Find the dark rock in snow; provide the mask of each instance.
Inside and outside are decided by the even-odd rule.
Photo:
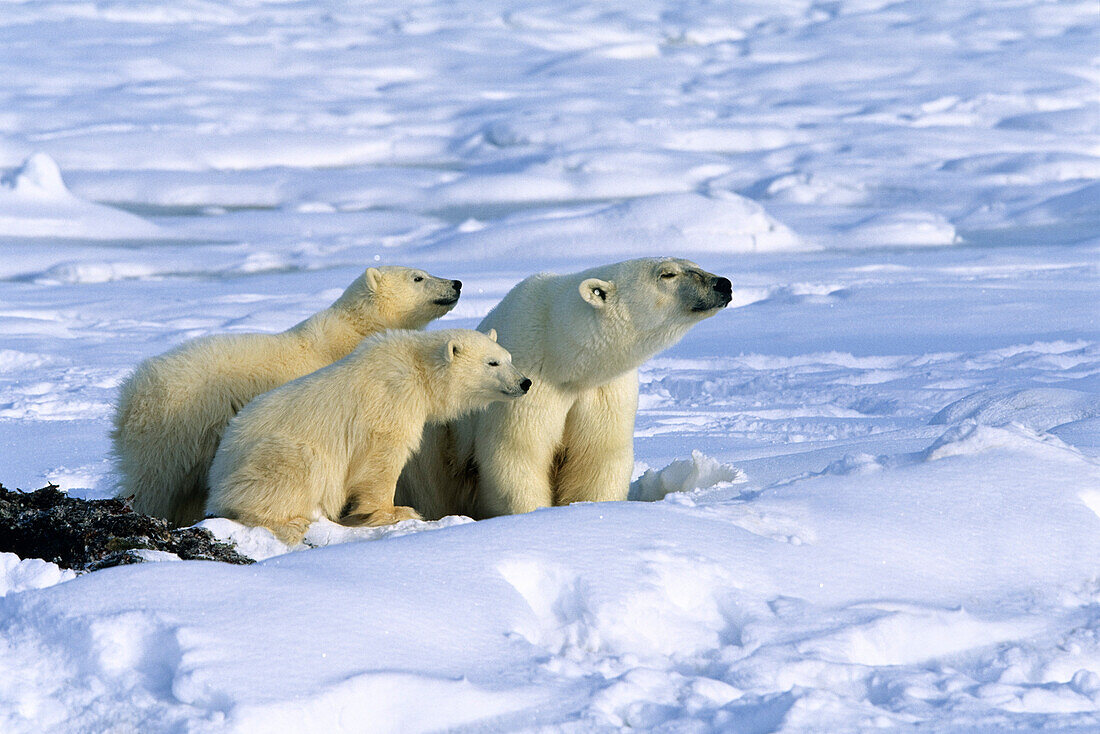
[[[246,565],[253,561],[236,552],[231,545],[216,540],[209,531],[195,527],[172,529],[166,520],[137,513],[124,501],[116,499],[86,500],[70,497],[53,484],[33,492],[11,491],[0,485],[0,552],[11,552],[23,558],[40,558],[80,572],[97,570],[113,566],[137,563],[147,560],[141,551],[160,551],[174,554],[184,560],[209,560]]]

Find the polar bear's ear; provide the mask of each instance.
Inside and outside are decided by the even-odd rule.
[[[582,298],[591,305],[596,308],[603,308],[606,304],[608,300],[615,292],[615,287],[613,283],[596,278],[588,278],[580,284],[579,291]]]
[[[459,352],[459,348],[457,340],[451,339],[445,344],[443,352],[443,357],[448,364],[453,362],[456,354]]]
[[[367,269],[365,275],[367,283],[373,292],[376,290],[381,280],[382,274],[377,268],[372,267]]]
[[[493,342],[497,342],[497,334],[496,330],[491,328],[487,334],[488,338],[492,340]]]

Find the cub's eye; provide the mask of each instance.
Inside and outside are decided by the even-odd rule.
[[[499,361],[493,360],[488,362],[489,367],[490,366],[495,367],[501,366],[500,365]]]
[[[664,272],[660,274],[660,279],[671,279],[677,276],[675,272]]]
[[[416,276],[413,278],[414,282],[421,282],[425,279],[421,276]]]

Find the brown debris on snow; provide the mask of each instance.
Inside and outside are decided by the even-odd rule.
[[[137,513],[124,501],[117,499],[86,500],[70,497],[55,485],[51,484],[37,491],[27,492],[9,490],[0,485],[0,552],[11,552],[23,558],[39,558],[82,572],[145,561],[141,551],[161,551],[174,554],[184,560],[208,560],[247,565],[253,561],[236,552],[230,544],[217,541],[208,530],[193,527],[172,529],[166,520]]]

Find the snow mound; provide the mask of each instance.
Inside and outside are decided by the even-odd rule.
[[[853,226],[841,237],[844,245],[860,247],[893,246],[905,247],[914,246],[943,246],[956,244],[960,241],[955,228],[943,215],[922,211],[892,211],[874,215]]]
[[[347,527],[323,518],[316,519],[307,531],[302,544],[291,547],[281,542],[266,528],[248,526],[227,518],[207,518],[195,526],[211,532],[217,540],[232,544],[239,553],[258,561],[284,554],[339,544],[382,540],[474,523],[471,518],[463,516],[448,516],[436,521],[409,520],[383,527]],[[658,470],[648,469],[632,483],[629,496],[632,501],[654,502],[674,493],[689,493],[743,483],[748,480],[740,469],[711,458],[696,450],[689,459],[677,460]]]
[[[934,446],[955,448],[952,457],[897,454],[882,460],[884,471],[811,475],[752,495],[697,503],[588,503],[505,517],[382,543],[345,543],[280,557],[245,568],[221,564],[161,563],[107,570],[35,595],[17,595],[0,614],[0,680],[0,713],[13,712],[4,731],[37,731],[68,716],[68,731],[106,730],[121,720],[147,732],[211,724],[210,731],[266,731],[288,722],[301,731],[427,731],[468,725],[481,731],[550,730],[578,722],[576,730],[679,730],[734,731],[853,731],[871,715],[884,722],[933,723],[965,714],[1002,722],[1007,712],[1094,710],[1099,690],[1095,569],[1100,521],[1079,487],[1096,485],[1097,467],[1070,450],[1023,430],[970,425],[951,428]],[[732,470],[697,454],[657,473],[679,488],[730,480]],[[434,706],[391,709],[394,690],[432,698]],[[1048,649],[1035,646],[1035,638],[1056,640]]]
[[[35,282],[42,284],[63,284],[104,283],[122,280],[154,277],[158,274],[155,268],[149,265],[140,263],[112,262],[96,261],[98,262],[66,262],[52,266],[34,277]]]
[[[137,216],[109,207],[88,202],[77,198],[66,188],[57,164],[46,154],[38,153],[28,158],[20,167],[0,181],[0,229],[7,237],[48,237],[102,239],[162,239],[166,235],[159,227]]]
[[[1066,222],[1095,223],[1100,219],[1100,182],[1093,182],[1071,192],[1052,197],[1022,213],[1020,221],[1033,226],[1055,224]]]
[[[690,492],[710,488],[725,484],[741,483],[746,481],[744,473],[735,467],[717,461],[704,455],[700,451],[694,450],[690,459],[678,460],[659,470],[648,469],[632,483],[629,496],[629,500],[646,501],[659,501],[671,493]]]
[[[968,421],[952,427],[934,442],[921,456],[924,461],[931,462],[953,457],[964,457],[994,451],[1014,452],[1020,455],[1047,455],[1051,453],[1077,453],[1055,436],[1036,433],[1024,426],[1017,424],[1008,424],[1002,427],[983,425]]]
[[[930,420],[931,425],[945,425],[970,420],[981,424],[994,426],[1017,423],[1036,431],[1047,431],[1061,425],[1100,416],[1100,395],[1061,388],[1027,388],[1010,390],[986,390],[969,395],[945,407]]]
[[[641,198],[617,205],[601,213],[599,225],[610,231],[633,231],[634,237],[656,236],[666,243],[682,238],[681,247],[691,251],[714,252],[767,252],[800,250],[806,248],[791,230],[773,218],[757,202],[730,192],[720,192],[711,197],[692,193],[672,194]]]
[[[495,226],[474,231],[456,231],[445,251],[450,255],[469,254],[498,257],[583,251],[588,257],[621,258],[625,251],[636,257],[668,255],[674,253],[690,256],[697,254],[803,251],[814,249],[752,200],[727,192],[713,196],[689,193],[662,194],[642,197],[616,203],[514,214]]]
[[[75,571],[61,568],[57,565],[40,559],[20,559],[15,553],[0,552],[0,597],[30,589],[42,589],[75,578]]]
[[[395,734],[455,730],[465,724],[479,724],[541,702],[542,697],[533,688],[520,695],[510,692],[507,696],[494,691],[491,687],[474,685],[463,676],[412,675],[397,671],[385,671],[351,676],[319,694],[286,701],[242,705],[233,710],[233,732],[268,732],[275,731],[330,732],[364,731]],[[349,727],[348,721],[372,722],[364,728]],[[425,706],[409,706],[410,701],[433,702]],[[444,706],[434,702],[446,701]]]
[[[315,520],[308,530],[302,544],[292,547],[281,542],[267,528],[247,526],[227,518],[209,518],[196,525],[211,532],[220,541],[232,543],[238,552],[258,561],[291,552],[351,542],[372,541],[394,538],[426,531],[441,529],[474,522],[471,518],[462,516],[448,516],[436,521],[409,520],[383,527],[347,527],[323,518]]]
[[[903,604],[893,605],[877,605],[883,614],[866,623],[850,625],[801,646],[801,652],[813,655],[827,661],[867,666],[891,666],[911,664],[1023,637],[1038,631],[1040,625],[992,621],[976,618],[962,609],[947,610]]]

